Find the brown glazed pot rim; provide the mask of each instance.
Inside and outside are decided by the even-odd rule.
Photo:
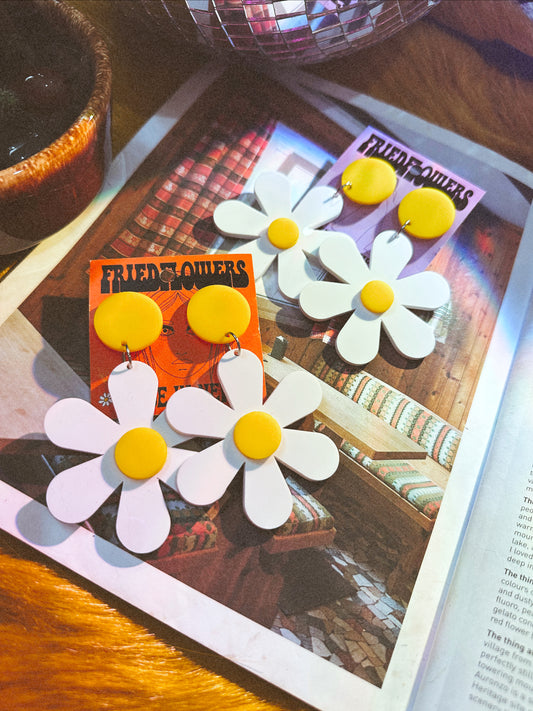
[[[28,158],[0,171],[0,200],[16,198],[21,192],[34,189],[60,171],[85,148],[91,143],[101,123],[107,119],[111,95],[111,64],[108,49],[98,31],[81,12],[59,0],[30,0],[45,13],[57,18],[61,18],[74,40],[86,45],[93,59],[95,77],[93,89],[86,105],[78,117],[66,132],[53,141],[50,145]]]

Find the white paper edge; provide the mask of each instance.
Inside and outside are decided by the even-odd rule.
[[[506,293],[498,316],[494,332],[463,434],[454,465],[453,474],[448,484],[443,505],[437,519],[401,631],[425,641],[425,648],[420,647],[416,656],[410,661],[404,657],[398,660],[397,672],[400,676],[409,672],[412,663],[417,667],[412,689],[415,693],[424,671],[424,662],[429,654],[439,623],[441,609],[454,573],[454,568],[482,476],[500,406],[519,341],[532,291],[531,266],[533,258],[533,206],[527,222]]]
[[[490,518],[498,513],[523,504],[524,491],[511,483],[502,505],[500,497],[494,495],[494,489],[481,488],[459,557],[459,562],[440,622],[439,629],[415,706],[420,711],[425,711],[429,699],[449,709],[458,709],[457,704],[465,701],[479,664],[479,642],[481,634],[486,634],[486,623],[481,631],[481,611],[486,612],[487,603],[492,607],[495,601],[487,596],[488,587],[498,585],[498,578],[493,575],[496,565],[504,561],[507,555],[500,544],[509,534],[509,521],[505,514],[498,522]],[[485,474],[493,485],[505,485],[506,479],[513,478],[519,483],[521,474],[531,470],[531,455],[530,446],[532,430],[530,417],[523,417],[524,407],[533,398],[533,381],[531,377],[533,350],[533,302],[530,302],[519,347],[502,404],[502,418],[496,425],[487,459]],[[487,525],[494,528],[486,535],[472,537],[480,525],[486,530]],[[465,638],[456,631],[468,628],[474,633]],[[477,585],[472,583],[476,573],[486,577]],[[453,673],[453,689],[449,689],[449,680]],[[460,645],[461,657],[455,654]],[[482,568],[488,564],[488,572]]]

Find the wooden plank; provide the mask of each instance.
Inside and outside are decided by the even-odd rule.
[[[402,433],[396,430],[360,405],[320,380],[323,392],[323,399],[316,413],[317,418],[330,428],[334,433],[347,440],[372,459],[378,460],[395,459],[425,459],[427,455],[425,450]],[[283,377],[292,372],[305,370],[300,366],[286,358],[279,360],[264,353],[264,363],[267,385],[275,387]]]
[[[487,260],[491,266],[492,301],[487,301],[483,309],[476,313],[477,332],[470,359],[465,368],[465,372],[457,391],[457,400],[450,412],[452,417],[457,420],[461,416],[461,427],[464,427],[476,390],[475,386],[479,379],[494,330],[497,316],[497,309],[501,304],[507,284],[507,280],[513,265],[520,238],[520,232],[513,226],[503,222],[494,231],[494,245],[506,244],[506,249],[496,249],[488,255]]]
[[[455,399],[450,410],[450,418],[454,421],[458,421],[463,428],[466,423],[470,406],[476,391],[476,386],[481,374],[494,329],[496,315],[489,308],[478,313],[476,336],[471,348],[471,358],[466,362],[463,376],[459,382]]]

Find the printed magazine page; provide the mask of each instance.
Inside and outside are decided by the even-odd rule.
[[[288,88],[243,69],[218,67],[209,79],[209,68],[171,99],[114,162],[106,187],[88,211],[67,230],[37,249],[0,285],[2,370],[8,375],[0,420],[0,524],[3,529],[127,602],[320,710],[408,708],[418,685],[474,497],[520,332],[531,287],[530,261],[533,236],[530,222],[524,229],[533,183],[528,173],[449,134],[434,136],[434,128],[385,106],[359,108],[335,85],[313,84],[313,79],[296,72]],[[85,472],[94,467],[94,453],[55,445],[46,437],[43,423],[53,403],[69,397],[90,401],[91,351],[90,263],[122,265],[152,264],[229,260],[253,253],[260,343],[267,389],[275,392],[284,378],[312,374],[319,382],[323,398],[313,412],[293,425],[305,436],[319,434],[334,441],[341,462],[332,477],[312,481],[310,458],[299,475],[283,468],[293,507],[287,523],[270,531],[253,525],[243,511],[243,476],[235,471],[226,492],[212,504],[189,504],[173,487],[174,479],[160,480],[171,522],[168,537],[154,552],[134,553],[120,542],[120,489],[79,523],[60,523],[46,507],[46,491],[68,471]],[[336,345],[349,316],[342,314],[320,321],[304,315],[282,274],[288,262],[275,249],[257,250],[271,206],[278,219],[276,201],[259,197],[266,181],[278,201],[290,183],[290,214],[307,216],[316,241],[335,234],[314,213],[325,176],[368,125],[369,116],[391,143],[401,144],[478,189],[476,203],[425,267],[439,284],[449,284],[448,301],[414,316],[435,345],[425,357],[408,358],[382,333],[376,356],[361,365],[344,360]],[[325,261],[304,251],[290,263],[298,276],[319,284],[332,281]],[[224,202],[230,215],[247,215],[247,225],[263,225],[247,235],[213,216]],[[397,226],[392,248],[409,245]],[[211,444],[200,437],[195,445],[203,456]],[[344,199],[329,185],[331,204]],[[256,271],[256,255],[269,262]],[[186,355],[194,360],[199,350],[191,347]],[[167,347],[164,362],[175,364]],[[29,406],[18,408],[21,392]],[[326,223],[335,219],[328,206]]]
[[[533,481],[532,424],[528,414],[533,396],[533,302],[528,315],[487,460],[480,489],[457,565],[457,572],[452,583],[428,666],[414,707],[417,711],[433,707],[450,711],[458,708],[467,710],[490,709],[501,711],[533,708],[533,549],[531,545],[533,526]]]
[[[527,488],[531,477],[531,459],[527,446],[530,429],[526,413],[531,397],[531,289],[530,266],[533,255],[531,242],[522,251],[523,268],[515,264],[512,282],[501,309],[497,329],[499,335],[485,365],[485,371],[478,387],[477,407],[473,407],[462,439],[472,446],[460,449],[446,492],[445,500],[420,571],[419,580],[428,583],[415,586],[410,609],[433,611],[434,626],[422,632],[415,619],[411,628],[414,634],[428,634],[428,648],[419,663],[417,679],[411,692],[411,708],[420,711],[427,709],[531,708],[533,695],[527,693],[529,663],[527,658],[529,626],[523,615],[530,616],[531,605],[527,600],[520,607],[523,637],[497,634],[507,641],[504,645],[488,631],[495,615],[501,615],[499,621],[507,628],[514,622],[506,617],[506,609],[517,603],[507,591],[509,601],[502,606],[502,590],[515,587],[513,563],[520,569],[528,565],[529,548],[514,545],[526,529]],[[366,96],[354,93],[330,82],[313,79],[303,72],[291,79],[299,83],[298,93],[315,106],[321,106],[325,96],[329,115],[349,124],[360,109],[405,141],[418,133],[421,147],[432,143],[434,158],[448,158],[448,164],[485,188],[483,203],[503,219],[522,226],[526,235],[533,231],[531,192],[533,181],[531,172],[499,155],[449,132]],[[495,383],[506,384],[501,366],[511,364],[516,343],[511,335],[519,330],[525,319],[516,361],[512,369],[502,411],[498,415],[495,440],[487,463],[478,467],[481,458],[475,456],[491,447],[493,432],[482,412],[494,398]],[[474,500],[476,504],[464,551],[460,547]],[[515,685],[507,658],[514,654]],[[447,592],[457,563],[458,571],[448,597]],[[504,675],[509,688],[497,687]],[[429,667],[426,673],[427,658],[432,647]],[[465,522],[465,527],[455,525],[459,519]],[[444,609],[443,626],[438,626]],[[468,152],[468,163],[461,151]]]

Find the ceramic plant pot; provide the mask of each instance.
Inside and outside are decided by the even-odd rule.
[[[2,0],[0,8],[0,63],[4,104],[0,106],[0,144],[0,161],[0,254],[10,254],[28,248],[65,226],[85,208],[100,189],[110,157],[110,115],[111,69],[107,47],[92,24],[79,12],[59,0]]]

